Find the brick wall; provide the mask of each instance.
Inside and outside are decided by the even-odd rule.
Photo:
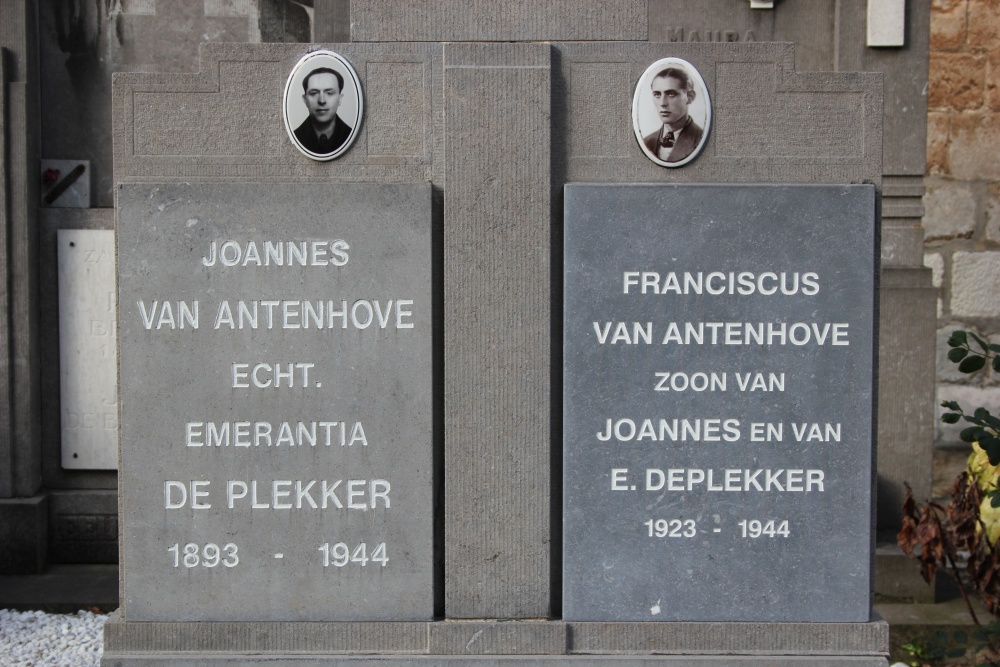
[[[958,400],[966,410],[982,404],[996,414],[1000,413],[1000,373],[981,374],[970,380],[945,358],[946,340],[954,328],[968,328],[995,343],[1000,343],[1000,0],[933,0],[928,98],[928,124],[927,191],[925,197],[925,263],[933,270],[935,286],[941,288],[938,304],[938,400]],[[937,445],[958,443],[957,428],[938,424]]]

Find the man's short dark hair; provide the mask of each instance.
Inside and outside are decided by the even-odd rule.
[[[334,75],[338,82],[339,90],[342,94],[344,87],[344,81],[343,77],[340,73],[333,69],[325,67],[321,67],[313,70],[306,75],[302,82],[304,92],[308,93],[308,80],[314,75],[324,73],[330,73]]]
[[[669,67],[661,71],[653,77],[652,81],[658,78],[674,78],[681,82],[683,89],[687,91],[693,91],[694,89],[693,83],[688,73],[682,69],[673,67]]]

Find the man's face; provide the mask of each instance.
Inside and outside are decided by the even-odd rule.
[[[341,94],[336,77],[332,73],[322,72],[309,77],[306,91],[303,98],[313,121],[318,124],[324,125],[333,121],[341,99]]]
[[[688,105],[693,98],[693,91],[686,91],[681,81],[676,78],[668,76],[655,78],[651,84],[654,105],[662,122],[674,129],[679,129],[687,117],[688,111]]]

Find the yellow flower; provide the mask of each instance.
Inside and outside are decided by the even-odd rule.
[[[987,539],[991,546],[996,543],[1000,535],[1000,508],[992,508],[990,499],[987,497],[982,502],[980,506],[980,519],[985,527]]]
[[[978,487],[982,493],[986,493],[993,488],[998,476],[1000,473],[1000,466],[994,466],[990,464],[987,453],[981,448],[977,442],[972,443],[973,453],[968,457],[967,470],[969,474],[975,481]]]

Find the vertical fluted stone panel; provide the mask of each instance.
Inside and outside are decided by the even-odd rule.
[[[445,143],[444,299],[445,363],[445,610],[451,618],[516,618],[548,616],[550,608],[550,361],[550,46],[541,44],[444,45]]]
[[[10,486],[8,496],[27,497],[36,494],[41,486],[41,454],[38,436],[39,407],[37,337],[37,242],[36,207],[38,200],[38,136],[36,126],[38,116],[37,91],[36,29],[33,3],[4,3],[0,10],[0,48],[5,49],[4,102],[6,109],[3,129],[6,144],[0,159],[6,160],[6,178],[0,186],[6,188],[4,246],[0,251],[5,302],[0,305],[5,318],[2,327],[6,348],[0,351],[9,390],[0,398],[0,410],[3,414],[3,437],[9,438],[11,451]]]
[[[880,308],[878,455],[878,494],[877,515],[879,528],[892,528],[900,524],[901,510],[905,497],[905,484],[909,484],[917,501],[922,502],[931,497],[933,450],[928,444],[933,434],[933,416],[935,355],[934,351],[936,319],[915,314],[934,312],[938,290],[932,286],[928,268],[893,268],[882,272]],[[907,326],[901,327],[899,322],[906,322]]]
[[[0,442],[0,498],[10,498],[13,494],[13,444],[11,436],[10,391],[10,372],[5,372],[0,375]],[[0,159],[0,231],[0,257],[6,257],[7,236],[6,231],[9,227],[9,198],[7,187],[9,166],[6,159]],[[6,91],[7,85],[7,73],[3,58],[3,51],[0,47],[0,156],[7,156],[7,139],[8,125],[6,121],[8,104]],[[10,352],[7,327],[0,327],[0,359],[4,360],[9,359]],[[8,302],[8,286],[6,281],[0,281],[0,312],[7,312]]]
[[[0,313],[4,319],[0,326],[0,438],[0,504],[0,574],[31,574],[40,572],[46,563],[47,503],[44,495],[39,494],[42,484],[39,430],[37,257],[38,145],[37,45],[34,2],[0,3],[0,55],[5,63],[0,75],[0,116],[0,134],[4,135],[0,147],[0,188],[5,192],[0,200]]]

